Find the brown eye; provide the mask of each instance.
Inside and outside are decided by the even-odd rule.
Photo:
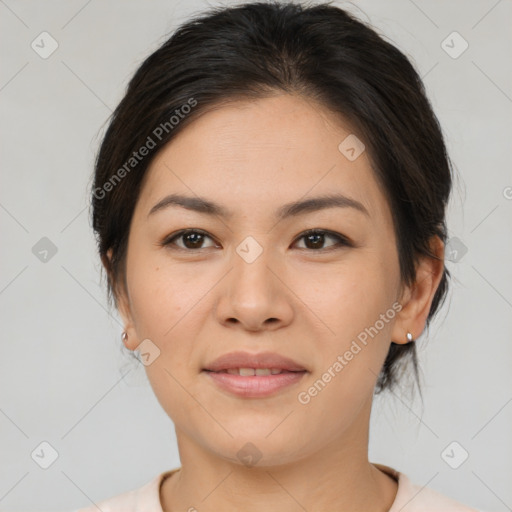
[[[310,249],[315,251],[328,250],[342,246],[351,246],[350,242],[343,236],[329,231],[314,229],[306,232],[301,235],[298,240],[304,239],[306,247],[300,247],[300,249]],[[337,242],[327,247],[323,247],[325,240],[330,238]]]
[[[184,230],[177,233],[166,239],[162,244],[164,246],[169,246],[173,245],[180,249],[187,250],[203,249],[207,247],[202,246],[206,238],[212,240],[210,236],[203,232],[199,230],[194,230],[190,229],[188,230]],[[182,245],[175,243],[176,240],[182,240]]]
[[[304,240],[305,247],[299,247],[299,249],[311,250],[316,252],[327,251],[346,246],[352,245],[346,237],[336,233],[324,230],[312,229],[303,233],[297,240]],[[215,243],[208,246],[203,245],[206,239],[213,240],[207,233],[201,230],[189,229],[177,232],[164,240],[161,245],[176,249],[187,251],[201,250],[210,247],[216,247]],[[325,247],[324,246],[328,238],[336,242]],[[181,244],[176,242],[181,240]]]

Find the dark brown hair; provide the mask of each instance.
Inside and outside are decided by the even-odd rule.
[[[256,99],[284,93],[293,94],[315,101],[348,122],[366,146],[374,172],[392,210],[402,283],[413,285],[418,258],[425,255],[438,259],[430,250],[431,237],[436,236],[446,243],[445,212],[452,184],[451,167],[438,121],[427,98],[420,78],[406,56],[367,25],[343,10],[328,3],[309,6],[297,3],[263,2],[242,4],[231,8],[219,7],[195,16],[176,30],[172,36],[142,63],[130,81],[125,95],[112,116],[97,156],[92,194],[92,223],[97,237],[99,253],[107,271],[109,300],[117,304],[118,286],[126,286],[125,264],[128,235],[132,216],[148,166],[157,152],[198,116],[224,103],[241,99]],[[393,387],[401,378],[402,363],[411,360],[417,380],[416,343],[392,344],[377,382],[376,392]],[[427,319],[427,327],[446,296],[450,274],[445,267]],[[106,258],[109,248],[112,252],[112,259]]]

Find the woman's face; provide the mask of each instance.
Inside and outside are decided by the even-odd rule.
[[[285,464],[324,450],[331,451],[365,443],[373,388],[392,339],[403,343],[408,326],[400,322],[400,281],[396,243],[389,207],[372,174],[367,153],[355,143],[350,131],[318,106],[298,97],[284,95],[252,102],[241,102],[213,110],[194,121],[157,155],[148,170],[131,223],[126,262],[127,293],[120,306],[127,328],[131,350],[144,341],[147,374],[158,400],[173,421],[180,437],[204,452],[242,464],[260,457],[259,465]],[[296,375],[292,383],[260,397],[249,387],[244,397],[220,386],[206,370],[217,357],[238,350],[253,355],[268,351],[291,359],[307,371]],[[212,214],[173,204],[150,210],[171,194],[209,201],[231,215]],[[336,195],[345,196],[359,206],[340,200],[338,206],[283,209],[285,205]],[[261,378],[270,383],[274,377],[228,377],[239,382]],[[330,232],[309,237],[303,233],[312,228]],[[185,229],[194,231],[172,239],[173,235]]]

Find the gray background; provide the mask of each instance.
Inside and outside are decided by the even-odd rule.
[[[1,58],[0,81],[1,164],[0,225],[2,240],[0,283],[2,349],[0,372],[0,510],[69,511],[145,484],[162,471],[180,466],[172,423],[156,401],[140,363],[130,363],[120,348],[122,326],[116,313],[109,317],[93,234],[88,221],[88,203],[93,160],[105,123],[135,69],[188,15],[208,7],[207,2],[144,1],[0,1]],[[456,1],[368,0],[354,3],[337,2],[371,23],[410,56],[422,76],[445,133],[451,156],[460,176],[455,185],[449,216],[450,239],[447,264],[454,277],[449,299],[432,328],[418,340],[424,383],[424,402],[396,393],[376,399],[372,421],[370,460],[395,467],[415,481],[483,510],[512,511],[512,363],[511,220],[512,198],[511,151],[511,2],[506,0]],[[47,31],[59,43],[56,51],[45,60],[31,48],[32,41],[48,50],[51,42],[40,32]],[[39,465],[50,462],[50,448],[37,457],[45,440],[59,455],[46,470]],[[44,256],[44,236],[51,240],[58,252]],[[465,449],[470,457],[456,470],[447,465],[461,460]],[[459,444],[446,456],[445,448],[454,441]],[[470,46],[462,53],[464,41],[452,32],[457,31]]]

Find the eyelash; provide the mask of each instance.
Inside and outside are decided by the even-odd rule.
[[[347,237],[331,231],[314,228],[305,231],[298,236],[294,242],[294,243],[310,235],[324,235],[338,240],[337,243],[329,247],[322,249],[316,249],[300,248],[300,250],[308,250],[314,252],[326,252],[344,247],[353,247],[353,245]],[[192,249],[180,247],[174,244],[174,241],[186,235],[193,233],[200,234],[214,240],[208,233],[199,229],[185,229],[166,237],[159,245],[163,247],[167,247],[173,250],[179,250],[187,252],[198,252],[207,248]]]

